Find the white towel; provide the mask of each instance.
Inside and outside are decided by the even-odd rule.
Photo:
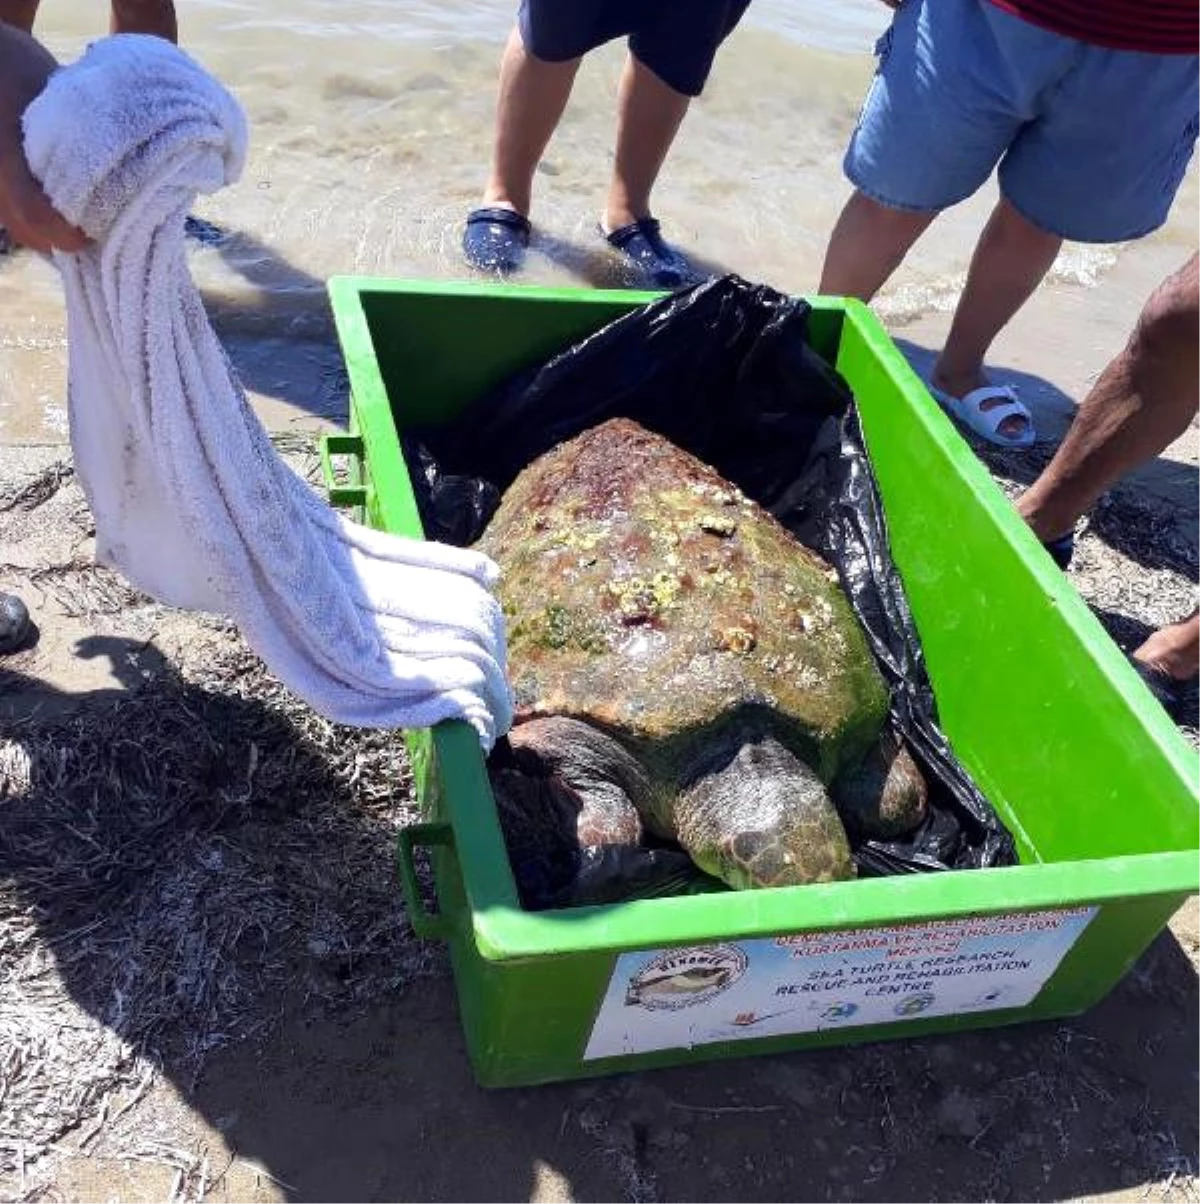
[[[374,532],[332,511],[276,456],[209,324],[185,258],[184,220],[198,193],[212,193],[240,176],[246,153],[246,121],[234,98],[189,56],[159,38],[123,34],[94,43],[78,62],[58,70],[24,117],[25,147],[30,166],[58,210],[96,241],[78,256],[56,255],[67,297],[70,430],[76,466],[95,517],[98,559],[118,569],[135,585],[165,603],[229,616],[282,682],[333,721],[361,726],[424,727],[455,717],[469,721],[486,749],[511,723],[502,614],[492,592],[497,566],[477,552]]]

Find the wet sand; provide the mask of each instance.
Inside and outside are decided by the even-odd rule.
[[[490,145],[496,61],[512,10],[506,0],[406,4],[403,21],[385,0],[352,0],[331,19],[326,4],[299,0],[278,11],[243,0],[192,0],[183,15],[184,45],[233,88],[251,120],[251,156],[243,181],[196,207],[231,235],[221,246],[193,248],[193,269],[259,410],[271,428],[309,428],[343,421],[346,407],[324,294],[324,279],[338,272],[445,279],[470,276],[458,256],[459,221],[479,195]],[[756,0],[745,23],[726,44],[705,96],[694,106],[664,173],[655,204],[670,237],[706,264],[802,294],[815,288],[828,231],[849,191],[839,164],[873,68],[871,43],[887,22],[887,8],[871,0],[814,3],[802,12],[782,0]],[[1131,324],[1144,296],[1195,244],[1199,196],[1194,165],[1165,229],[1125,248],[1068,247],[1037,298],[996,346],[995,366],[1029,377],[1037,403],[1043,379],[1061,395],[1042,426],[1049,437]],[[624,51],[614,44],[585,61],[568,112],[537,177],[534,218],[538,231],[525,279],[535,283],[614,284],[620,276],[594,230],[611,160],[614,90]],[[61,442],[66,436],[63,319],[55,274],[32,256],[20,256],[0,267],[0,442]],[[897,334],[928,347],[940,342],[976,236],[995,197],[994,185],[941,217],[876,303],[879,312]],[[99,31],[83,7],[46,0],[42,32],[55,52],[69,58]]]

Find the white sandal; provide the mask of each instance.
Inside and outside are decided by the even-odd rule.
[[[949,414],[988,442],[1003,447],[1019,449],[1030,447],[1036,441],[1036,433],[1030,411],[1019,399],[1014,387],[988,385],[975,389],[961,398],[956,398],[930,385],[930,393]],[[1001,424],[1009,417],[1018,417],[1024,420],[1024,428],[1017,436],[1007,436],[999,430]],[[983,404],[1000,398],[1005,403],[986,410],[981,408]]]

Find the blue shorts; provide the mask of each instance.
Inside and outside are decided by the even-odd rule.
[[[526,49],[535,57],[552,63],[572,60],[617,37],[628,37],[630,53],[672,89],[687,96],[698,96],[705,85],[719,45],[733,31],[751,0],[521,0],[517,23]]]
[[[1080,242],[1119,242],[1143,236],[1163,224],[1191,157],[1198,130],[1200,57],[1107,50],[1059,35],[1013,16],[985,0],[905,0],[875,49],[880,63],[844,161],[846,175],[862,193],[889,207],[921,211],[945,209],[975,193],[997,167],[1001,194],[1027,219],[1046,231]]]

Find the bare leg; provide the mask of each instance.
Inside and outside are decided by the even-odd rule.
[[[112,11],[110,29],[112,33],[137,33],[159,36],[174,43],[178,41],[177,19],[173,0],[112,0]]]
[[[842,211],[830,237],[818,291],[823,295],[853,297],[869,302],[901,263],[908,251],[937,215],[937,211],[908,211],[885,206],[856,191]]]
[[[31,33],[39,6],[39,0],[0,0],[0,22],[15,26],[26,33]]]
[[[1067,532],[1100,495],[1125,474],[1155,456],[1186,430],[1200,406],[1200,256],[1193,255],[1184,267],[1167,279],[1147,302],[1126,348],[1109,364],[1085,400],[1053,460],[1018,502],[1019,511],[1041,540],[1052,540]],[[1181,680],[1196,674],[1200,646],[1200,621],[1194,613],[1188,620],[1159,629],[1133,654],[1135,658]]]
[[[1018,501],[1018,510],[1041,540],[1052,540],[1068,532],[1101,495],[1127,473],[1155,456],[1187,429],[1200,404],[1200,336],[1197,325],[1200,314],[1200,257],[1193,256],[1184,267],[1166,280],[1145,304],[1129,343],[1105,369],[1082,404],[1059,450],[1041,475]]]
[[[490,175],[484,195],[484,205],[509,208],[525,216],[529,214],[534,172],[566,106],[580,61],[548,62],[534,57],[525,47],[518,30],[514,29],[507,44],[501,65],[496,134]]]
[[[627,60],[620,85],[614,173],[605,210],[604,225],[609,232],[650,216],[650,194],[690,103],[690,97],[674,90],[631,54]]]
[[[932,381],[937,388],[954,397],[961,397],[985,384],[983,363],[992,342],[1038,286],[1057,256],[1063,240],[1031,224],[1002,198],[992,213],[976,247],[945,346],[933,370]],[[1022,435],[1025,419],[1013,415],[1000,424],[1000,433],[1013,437]],[[1004,403],[1003,398],[983,403],[983,411]]]

